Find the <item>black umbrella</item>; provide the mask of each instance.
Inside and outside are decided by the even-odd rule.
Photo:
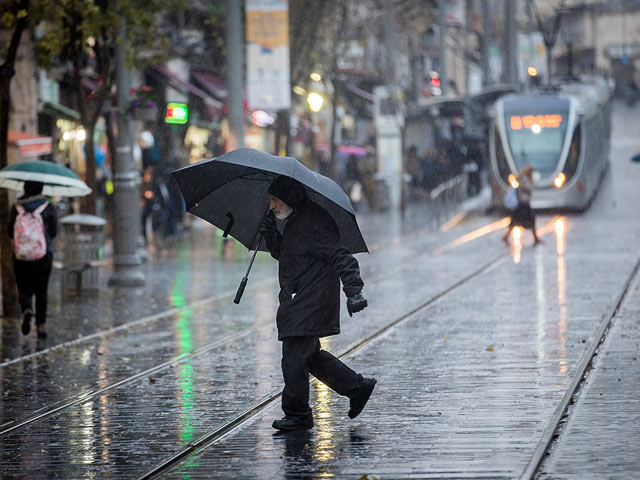
[[[356,221],[353,208],[347,195],[333,180],[310,170],[293,157],[279,157],[249,148],[241,148],[212,159],[204,160],[171,173],[183,195],[187,211],[211,223],[224,231],[224,236],[231,235],[254,253],[236,298],[238,304],[257,250],[267,251],[265,243],[258,234],[259,225],[268,208],[267,188],[279,176],[287,176],[295,179],[303,185],[310,199],[328,212],[336,222],[342,243],[351,253],[368,252],[367,247]]]

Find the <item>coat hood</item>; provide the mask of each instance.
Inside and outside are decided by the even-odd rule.
[[[37,195],[33,196],[26,197],[24,196],[19,198],[16,202],[22,205],[25,210],[30,212],[34,210],[47,201],[43,195]]]

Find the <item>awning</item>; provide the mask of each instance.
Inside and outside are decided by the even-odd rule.
[[[80,119],[80,113],[72,109],[62,105],[58,103],[50,102],[44,102],[42,105],[42,111],[50,114],[56,117],[60,117],[64,118],[68,120],[76,121]]]
[[[223,104],[217,100],[207,93],[196,86],[188,82],[181,79],[164,66],[160,65],[156,65],[151,68],[163,75],[168,81],[170,85],[178,90],[191,93],[204,101],[208,105],[222,110]]]
[[[196,71],[192,71],[191,76],[204,88],[219,99],[223,100],[227,98],[227,89],[225,81],[221,78],[209,73]]]
[[[9,130],[8,135],[8,141],[9,145],[16,146],[24,157],[33,157],[52,153],[52,138],[13,130]]]
[[[375,101],[374,100],[374,96],[373,94],[355,86],[351,84],[347,84],[345,85],[346,89],[359,96],[371,102]]]
[[[408,109],[406,115],[407,119],[413,119],[421,117],[447,117],[447,118],[464,116],[465,109],[469,109],[469,105],[464,97],[452,96],[439,96],[437,97],[430,97],[427,103],[411,105]]]

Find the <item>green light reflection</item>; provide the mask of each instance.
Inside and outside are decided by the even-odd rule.
[[[178,403],[179,401],[180,446],[186,445],[193,439],[195,432],[194,376],[194,366],[190,363],[181,363],[178,368],[179,388]],[[188,303],[185,296],[186,282],[186,268],[189,261],[189,249],[182,243],[179,248],[178,267],[170,296],[170,301],[173,307],[178,308],[183,307]],[[180,311],[178,320],[175,326],[175,331],[177,336],[178,354],[190,353],[193,349],[193,335],[191,321],[193,313],[192,309],[188,308]]]

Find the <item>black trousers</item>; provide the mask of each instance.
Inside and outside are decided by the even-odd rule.
[[[33,261],[29,261],[19,260],[14,258],[14,269],[19,297],[19,301],[22,312],[28,309],[33,310],[33,297],[35,294],[35,309],[36,325],[46,323],[48,297],[47,293],[49,280],[52,269],[52,263],[53,257],[52,253],[47,253],[43,258]]]
[[[285,385],[282,397],[282,408],[286,416],[301,418],[312,418],[312,412],[309,405],[309,373],[341,395],[349,397],[362,385],[363,379],[362,375],[358,374],[330,353],[321,349],[319,338],[315,337],[287,337],[283,339],[282,354],[282,368]]]

